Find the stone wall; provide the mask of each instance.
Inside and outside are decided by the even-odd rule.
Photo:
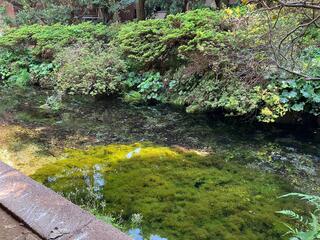
[[[38,183],[0,161],[0,205],[22,221],[32,229],[36,233],[44,239],[67,240],[71,240],[75,239],[80,240],[132,240],[128,236],[115,228],[96,219],[95,217],[51,190]]]

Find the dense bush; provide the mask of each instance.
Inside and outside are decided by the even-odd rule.
[[[11,65],[11,63],[18,60],[17,56],[12,53],[8,51],[2,50],[0,53],[0,74],[1,80],[5,80],[10,77],[13,73],[14,72],[14,68]]]
[[[167,102],[185,106],[188,112],[214,111],[218,110],[229,116],[256,116],[260,121],[273,122],[290,111],[297,112],[306,112],[319,116],[319,81],[306,81],[293,75],[278,70],[268,47],[268,27],[262,15],[253,11],[254,7],[249,5],[220,11],[212,11],[208,9],[200,9],[181,14],[171,15],[164,19],[153,19],[119,25],[105,26],[100,24],[84,23],[77,25],[33,25],[10,29],[0,39],[0,75],[3,81],[12,84],[17,81],[17,85],[34,84],[47,88],[54,88],[60,92],[75,94],[100,94],[123,93],[125,100],[130,102],[151,101]],[[319,78],[319,34],[311,27],[299,43],[302,50],[296,53],[297,63],[309,75]],[[289,30],[288,24],[291,18],[294,23],[303,16],[289,13],[286,19],[279,18],[277,27],[279,35],[274,35],[274,41],[281,39],[281,34]],[[127,69],[131,72],[124,78]],[[276,12],[272,12],[270,16],[276,16]]]
[[[308,81],[299,76],[295,76],[291,74],[278,72],[277,76],[272,76],[271,79],[272,84],[268,87],[271,89],[277,89],[279,99],[281,104],[289,111],[303,113],[301,112],[309,113],[316,116],[320,115],[320,81]],[[304,70],[308,76],[315,77],[320,77],[320,49],[316,47],[311,47],[307,46],[297,60],[297,65],[299,60]]]
[[[0,38],[0,75],[2,80],[8,85],[22,85],[33,84],[41,86],[43,88],[54,88],[58,85],[67,87],[69,82],[75,79],[66,79],[65,85],[61,82],[65,73],[65,67],[59,72],[60,63],[67,63],[70,57],[74,60],[75,56],[71,53],[68,47],[78,45],[93,44],[98,41],[105,38],[107,30],[106,26],[101,24],[85,23],[75,25],[63,25],[59,24],[51,25],[39,25],[23,26],[19,28],[12,28],[5,32],[4,36]],[[102,66],[101,61],[102,53],[99,53],[95,59],[86,58],[93,62],[97,60],[101,62],[96,65],[102,68],[108,65],[108,59]],[[82,63],[76,67],[83,67],[82,73],[88,70],[88,65]],[[59,73],[59,79],[54,75],[54,71]],[[67,59],[61,60],[63,54]],[[55,61],[57,54],[60,58]],[[119,70],[116,64],[115,71]],[[92,52],[91,56],[95,55]],[[84,58],[83,63],[86,63]],[[99,50],[104,51],[104,49]]]
[[[10,86],[14,85],[21,86],[25,86],[30,84],[37,85],[43,88],[52,88],[54,84],[54,81],[52,77],[54,66],[51,62],[44,62],[36,60],[32,55],[28,49],[20,52],[11,51],[2,49],[0,52],[0,78],[2,83],[6,86]]]
[[[228,9],[224,11],[212,11],[208,9],[200,9],[182,14],[170,15],[164,20],[150,20],[131,23],[122,26],[114,40],[119,46],[125,59],[133,71],[160,71],[162,76],[162,84],[158,84],[157,99],[167,101],[186,106],[188,112],[200,111],[223,110],[229,115],[242,115],[254,112],[261,104],[262,99],[255,86],[261,82],[262,77],[253,63],[257,58],[249,52],[259,44],[254,45],[254,38],[258,35],[246,23],[244,16],[250,11],[248,7],[238,7],[235,11]],[[146,78],[145,85],[150,86]]]
[[[203,76],[194,76],[188,77],[178,71],[173,77],[173,81],[171,81],[170,88],[172,95],[170,99],[178,104],[183,104],[187,106],[187,111],[191,112],[200,111],[209,111],[215,109],[225,109],[231,114],[239,115],[250,112],[256,108],[258,103],[258,96],[256,96],[254,89],[248,89],[243,83],[232,81],[234,80],[220,79],[216,78],[215,73],[208,73]]]
[[[35,62],[29,65],[29,71],[31,76],[30,83],[36,85],[38,85],[43,88],[51,88],[53,87],[55,83],[54,82],[53,71],[55,67],[53,63],[49,62]]]
[[[161,73],[161,84],[158,78],[153,83],[159,83],[156,88],[157,95],[156,99],[186,106],[188,112],[221,110],[228,115],[257,115],[260,121],[273,122],[284,115],[289,111],[304,111],[317,115],[319,111],[319,87],[317,82],[306,82],[288,74],[284,74],[277,70],[268,46],[268,26],[262,15],[251,12],[255,8],[250,5],[221,11],[213,11],[206,9],[200,9],[182,14],[170,15],[164,20],[150,20],[130,23],[122,26],[113,41],[118,45],[131,70],[144,72],[157,71]],[[300,47],[307,49],[297,54],[302,66],[306,66],[313,76],[319,76],[319,47],[310,47],[310,44],[314,44],[317,37],[313,30],[301,40]],[[291,26],[289,22],[296,22],[304,16],[293,13],[288,13],[287,18],[280,18],[278,25],[278,35],[274,35],[274,41],[281,38],[281,33],[289,31]],[[130,93],[134,100],[139,97],[147,98],[138,90],[139,95],[135,93]],[[140,84],[150,85],[147,79],[140,78]],[[292,95],[292,87],[297,88],[295,96]],[[289,87],[288,82],[299,83]],[[268,76],[276,71],[275,77]],[[270,14],[276,17],[276,10]],[[294,79],[291,81],[282,81],[288,79]]]
[[[204,52],[209,50],[213,53],[218,51],[231,45],[232,38],[227,26],[223,26],[223,16],[222,12],[215,12],[205,9],[191,11],[185,14],[170,15],[164,20],[154,19],[143,21],[130,23],[123,25],[114,41],[118,44],[124,55],[127,59],[130,66],[134,68],[141,69],[159,68],[168,63],[178,65],[175,61],[184,60],[187,54],[194,51]],[[166,67],[172,67],[171,65]]]
[[[50,25],[37,25],[23,26],[19,28],[13,28],[8,30],[0,39],[0,48],[5,48],[15,52],[21,51],[26,49],[30,49],[32,56],[43,59],[52,59],[57,52],[63,47],[71,45],[80,42],[94,42],[105,37],[107,30],[106,26],[99,24],[95,24],[87,22],[76,25],[65,25],[57,24],[49,26]]]
[[[114,48],[110,46],[106,48],[100,43],[96,43],[95,45],[87,44],[88,45],[79,44],[66,48],[57,55],[54,62],[56,66],[59,66],[54,74],[56,81],[56,88],[57,90],[71,94],[82,94],[87,95],[110,94],[119,92],[122,89],[123,83],[122,79],[123,75],[126,71],[126,67],[123,61],[119,57]]]
[[[8,17],[9,23],[13,23],[19,25],[43,24],[49,24],[49,25],[57,23],[66,23],[70,22],[72,9],[70,7],[51,4],[49,4],[45,8],[41,9],[37,8],[25,8],[18,12],[15,19],[9,19]]]
[[[0,53],[0,77],[1,81],[4,85],[8,87],[13,86],[18,86],[23,87],[27,85],[29,83],[30,79],[30,75],[28,71],[28,66],[32,63],[32,59],[28,51],[24,51],[23,54],[18,55],[12,52],[5,50],[1,50]]]
[[[147,72],[141,75],[132,72],[130,73],[129,73],[126,79],[125,84],[129,93],[125,95],[125,100],[129,102],[138,102],[142,100],[148,101],[152,100],[163,101],[163,95],[165,90],[164,87],[163,82],[162,82],[160,73],[156,72]]]
[[[279,83],[281,90],[280,96],[283,103],[288,104],[289,108],[293,111],[298,112],[308,112],[316,116],[320,114],[320,83],[317,81],[312,81],[306,82],[303,80],[286,80],[288,81],[283,81]]]

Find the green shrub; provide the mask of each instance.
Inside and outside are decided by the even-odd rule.
[[[125,57],[133,68],[142,69],[159,68],[167,63],[179,60],[184,60],[188,53],[195,51],[205,52],[209,50],[213,52],[218,51],[230,44],[231,34],[228,30],[228,26],[224,24],[223,12],[213,11],[206,9],[198,9],[200,10],[191,11],[187,13],[168,16],[166,19],[155,19],[130,23],[123,25],[114,41],[118,43]]]
[[[142,96],[146,94],[141,91],[145,86],[147,93],[151,89],[157,95],[149,98],[186,106],[188,112],[222,110],[228,115],[243,115],[257,112],[261,105],[270,107],[273,112],[272,117],[283,114],[274,105],[272,106],[263,99],[262,88],[258,90],[255,86],[263,82],[262,70],[257,66],[256,61],[265,62],[264,52],[256,55],[256,48],[260,48],[266,42],[256,41],[256,37],[263,31],[252,24],[248,24],[245,15],[250,11],[248,7],[238,7],[233,10],[213,11],[206,8],[170,16],[163,20],[149,20],[130,23],[121,27],[117,36],[113,41],[118,44],[129,66],[134,71],[148,72],[161,71],[162,78],[149,80],[136,78],[142,89],[135,88]]]
[[[259,95],[255,89],[255,88],[250,89],[244,84],[238,81],[221,79],[217,79],[214,73],[208,73],[205,75],[196,77],[194,76],[189,77],[180,72],[179,72],[174,75],[169,87],[171,95],[168,100],[177,104],[181,104],[187,106],[187,111],[189,112],[208,111],[222,109],[229,115],[242,115],[250,113],[256,109],[260,100]]]
[[[30,75],[27,69],[22,69],[24,68],[20,69],[15,73],[15,75],[10,76],[6,82],[5,81],[5,86],[8,87],[20,87],[22,88],[27,86],[30,82]]]
[[[12,86],[16,86],[23,87],[29,84],[30,82],[31,77],[28,70],[28,67],[33,61],[28,51],[24,51],[24,53],[20,55],[9,51],[3,50],[1,51],[0,52],[0,79],[2,80],[2,84],[3,84],[8,87]]]
[[[301,64],[303,67],[302,71],[305,72],[306,72],[306,74],[312,77],[316,77],[320,78],[320,47],[316,46],[310,46],[310,45],[306,48],[305,48],[300,57]],[[318,43],[320,40],[320,34],[318,34],[316,39],[317,39]],[[311,42],[310,40],[309,43]]]
[[[57,55],[54,64],[59,67],[55,71],[54,75],[56,82],[56,89],[59,91],[71,94],[82,94],[86,95],[111,94],[121,91],[123,84],[123,75],[126,71],[125,63],[120,58],[112,46],[106,48],[100,43],[95,43],[95,45],[87,44],[77,44],[66,48]]]
[[[129,92],[124,94],[123,101],[127,103],[133,104],[137,104],[143,102],[144,98],[143,97],[139,92],[135,91],[131,91]]]
[[[289,110],[288,106],[287,104],[282,102],[280,97],[279,94],[279,89],[274,86],[273,84],[269,84],[266,89],[261,89],[261,87],[257,88],[260,100],[260,111],[257,119],[262,122],[268,123],[273,122],[274,122],[279,118],[284,116]]]
[[[76,25],[63,25],[59,24],[49,25],[32,25],[9,29],[0,39],[0,48],[4,48],[9,49],[14,52],[18,52],[26,49],[30,49],[32,55],[42,59],[53,59],[54,55],[62,48],[79,42],[94,42],[105,37],[107,30],[106,26],[99,24],[95,24],[87,22]]]
[[[11,69],[11,66],[12,62],[17,61],[17,56],[12,53],[8,51],[1,51],[0,54],[0,76],[1,80],[5,80],[9,78],[13,73],[13,69]]]
[[[315,81],[295,80],[286,80],[279,83],[281,89],[280,96],[282,102],[289,105],[290,110],[297,112],[307,112],[317,116],[320,114],[320,81]]]
[[[31,84],[35,85],[39,85],[42,88],[49,88],[49,89],[54,87],[54,80],[53,76],[54,64],[50,62],[49,63],[45,62],[41,62],[43,63],[34,63],[29,65],[29,69],[31,77]]]
[[[10,21],[12,21],[18,25],[22,25],[43,24],[49,24],[49,25],[57,23],[66,23],[70,22],[72,9],[70,7],[66,6],[61,6],[52,4],[48,4],[44,9],[34,8],[25,8],[18,12],[15,19]]]
[[[164,85],[162,81],[160,73],[156,72],[146,72],[142,75],[134,73],[130,73],[127,78],[125,83],[126,83],[127,88],[130,91],[125,98],[126,100],[130,102],[130,99],[134,101],[136,101],[140,98],[146,101],[153,100],[162,101],[164,96]]]

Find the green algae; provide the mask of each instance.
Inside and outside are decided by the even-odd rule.
[[[91,147],[85,150],[67,150],[68,156],[64,159],[45,166],[34,173],[32,177],[58,192],[69,194],[76,189],[83,189],[82,194],[86,193],[86,189],[90,189],[97,194],[97,201],[104,202],[104,207],[100,209],[100,214],[119,216],[129,225],[132,214],[139,214],[143,216],[142,229],[146,235],[156,233],[169,239],[175,240],[238,239],[236,240],[280,239],[284,229],[275,211],[285,208],[295,209],[293,202],[280,201],[277,197],[291,191],[287,183],[273,175],[246,168],[236,163],[227,162],[219,156],[210,155],[204,156],[192,151],[175,148],[162,147],[148,143],[137,143],[129,145],[114,145]],[[79,195],[75,202],[83,200],[87,196]]]

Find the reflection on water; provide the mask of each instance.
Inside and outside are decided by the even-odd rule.
[[[101,171],[101,166],[98,164],[97,163],[94,167],[93,177],[93,181],[94,191],[97,192],[101,191],[103,188],[105,184],[104,176],[102,175],[100,171]]]
[[[163,238],[157,235],[150,235],[150,238],[148,239],[143,238],[142,233],[142,231],[138,228],[134,228],[136,229],[130,229],[128,232],[129,235],[135,240],[168,240],[167,238]]]
[[[127,159],[131,159],[132,158],[134,154],[139,154],[141,150],[141,148],[139,147],[134,150],[130,152],[126,155]]]
[[[102,199],[103,198],[103,194],[101,193],[105,185],[105,180],[103,175],[101,172],[101,167],[98,163],[93,166],[93,170],[91,171],[79,170],[84,173],[83,174],[84,183],[88,189],[92,189],[93,191],[99,199]],[[48,177],[48,182],[55,182],[57,178],[49,176],[51,177]],[[54,179],[54,181],[49,181],[49,178]]]

